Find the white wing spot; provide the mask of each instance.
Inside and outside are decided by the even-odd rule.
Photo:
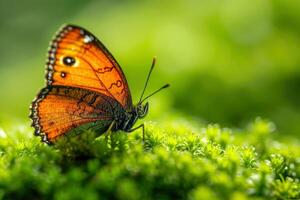
[[[89,35],[85,35],[83,40],[85,44],[86,43],[89,43],[93,41],[94,39],[94,37]]]

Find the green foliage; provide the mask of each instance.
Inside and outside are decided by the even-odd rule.
[[[192,199],[263,199],[267,198],[278,199],[300,199],[300,145],[295,143],[280,143],[273,138],[276,134],[274,124],[266,120],[257,119],[244,130],[238,130],[222,128],[218,125],[209,125],[205,127],[197,127],[190,124],[179,125],[181,119],[165,121],[164,128],[152,123],[146,123],[146,140],[142,141],[141,132],[137,131],[131,134],[120,132],[95,138],[94,134],[88,131],[73,137],[65,137],[53,146],[48,146],[41,143],[38,138],[31,136],[31,131],[23,127],[15,130],[7,128],[5,132],[0,128],[0,199]]]

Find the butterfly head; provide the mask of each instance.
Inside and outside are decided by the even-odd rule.
[[[135,109],[137,114],[138,118],[143,118],[147,115],[149,106],[149,103],[148,102],[143,105],[142,103],[138,103]]]

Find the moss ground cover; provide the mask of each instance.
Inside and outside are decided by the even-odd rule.
[[[41,143],[38,138],[32,136],[32,130],[27,126],[8,126],[0,129],[0,199],[163,199],[300,199],[300,146],[298,142],[277,140],[278,133],[274,124],[269,121],[258,118],[242,129],[235,129],[223,128],[216,124],[208,125],[203,125],[181,119],[175,119],[167,120],[163,123],[146,122],[146,140],[142,143],[141,132],[137,131],[131,134],[120,132],[107,137],[102,136],[95,139],[92,132],[87,131],[76,137],[62,139],[56,146],[48,146]]]

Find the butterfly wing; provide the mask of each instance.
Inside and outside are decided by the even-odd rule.
[[[48,143],[52,143],[59,137],[67,133],[71,130],[81,125],[88,123],[101,124],[102,128],[107,129],[112,122],[115,109],[122,109],[120,104],[110,97],[93,91],[79,88],[74,88],[66,86],[48,86],[40,91],[38,95],[31,105],[31,114],[32,124],[35,129],[35,134],[42,136],[42,141]]]
[[[57,85],[68,86],[92,90],[116,99],[121,104],[125,110],[130,110],[132,107],[132,101],[131,96],[126,78],[119,65],[113,57],[100,41],[96,37],[86,30],[80,27],[72,25],[66,25],[61,28],[55,37],[50,46],[47,65],[47,72],[46,76],[47,80],[47,85]]]

